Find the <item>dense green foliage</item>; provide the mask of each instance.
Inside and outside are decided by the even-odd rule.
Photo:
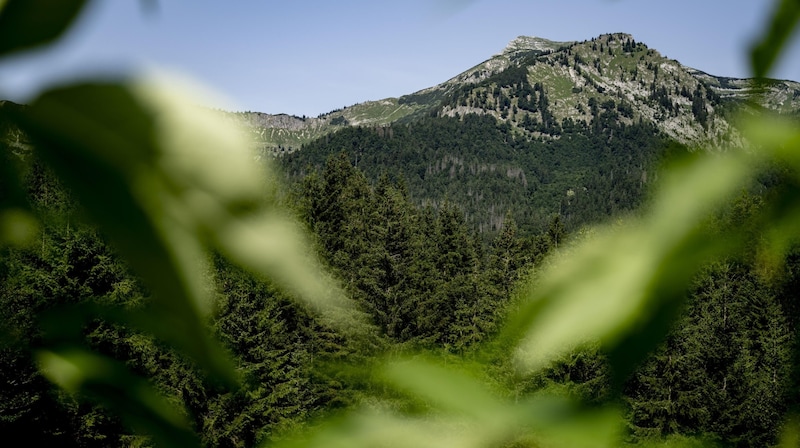
[[[530,235],[546,231],[554,215],[560,215],[565,228],[573,230],[634,209],[641,204],[656,173],[658,166],[672,145],[652,127],[644,124],[625,125],[619,121],[616,104],[611,101],[593,108],[596,114],[590,125],[571,121],[558,126],[560,137],[536,139],[513,132],[511,127],[488,115],[468,114],[461,118],[431,117],[411,124],[377,128],[346,128],[307,145],[302,149],[279,159],[290,179],[302,177],[309,167],[322,167],[329,155],[346,151],[355,165],[374,183],[384,173],[402,179],[415,205],[439,208],[445,201],[464,210],[467,225],[480,233],[495,235],[502,227],[507,213],[512,216],[523,233]]]
[[[743,266],[731,262],[710,267],[697,281],[686,315],[664,345],[636,374],[629,385],[629,400],[636,434],[642,436],[675,433],[691,434],[698,433],[712,434],[736,446],[770,446],[773,441],[789,403],[790,359],[794,344],[786,312],[780,305],[776,296]]]
[[[314,320],[309,312],[288,299],[274,287],[217,258],[212,270],[217,292],[216,309],[208,323],[228,349],[236,354],[237,366],[250,389],[226,392],[177,354],[146,334],[102,321],[93,321],[82,330],[89,345],[99,352],[120,359],[135,372],[152,379],[160,391],[187,410],[204,442],[211,446],[252,446],[257,440],[278,430],[285,430],[323,409],[346,405],[348,393],[335,378],[312,372],[312,364],[339,361],[345,356],[362,356],[347,338]],[[51,313],[70,312],[66,306],[82,303],[119,306],[131,310],[143,308],[149,293],[105,243],[102,235],[82,222],[67,192],[28,154],[25,161],[31,166],[25,179],[34,209],[49,219],[39,242],[27,249],[4,248],[0,266],[0,306],[4,308],[3,327],[20,346],[5,347],[0,358],[3,373],[0,430],[7,434],[26,434],[30,440],[62,446],[126,446],[135,439],[118,419],[98,407],[58,392],[39,374],[29,349],[42,346],[48,336],[39,329],[38,321]]]
[[[343,131],[309,147],[310,160],[290,159],[286,165],[299,182],[290,195],[282,198],[268,169],[259,170],[240,135],[174,97],[174,85],[93,81],[46,90],[27,108],[2,103],[0,151],[0,307],[0,431],[37,443],[76,446],[251,446],[264,439],[280,446],[617,446],[625,439],[645,445],[691,446],[708,441],[725,446],[797,446],[800,381],[797,222],[800,211],[800,166],[797,125],[777,118],[750,117],[743,130],[758,150],[697,155],[662,172],[662,185],[638,211],[606,228],[577,229],[585,223],[638,206],[646,177],[667,146],[646,127],[622,125],[615,118],[628,112],[625,104],[594,104],[590,126],[550,122],[546,92],[540,85],[515,84],[541,122],[530,122],[528,132],[558,134],[558,138],[541,140],[519,137],[488,117],[438,118],[401,127]],[[511,206],[502,206],[502,219],[487,218],[465,198],[503,188],[476,175],[491,170],[478,137],[508,162],[504,176],[519,180],[520,166],[537,173],[535,189],[519,195],[542,214],[519,233]],[[11,28],[0,55],[50,42],[68,26],[85,2],[66,0],[41,23],[23,0],[8,0],[0,10],[0,22]],[[800,8],[785,0],[753,55],[755,74],[766,74],[800,16]],[[438,185],[442,195],[404,177],[442,172],[475,190]],[[392,157],[404,157],[411,173],[384,171]],[[583,193],[597,202],[569,209]],[[697,120],[703,120],[701,95],[694,93]],[[397,151],[375,151],[398,139]],[[315,421],[341,409],[341,418]],[[499,207],[500,190],[486,202]],[[566,188],[567,206],[555,191]],[[621,167],[627,179],[610,175]]]
[[[318,249],[344,286],[378,329],[367,345],[322,324],[270,284],[216,257],[211,267],[217,290],[216,309],[208,323],[234,357],[248,389],[225,392],[150,336],[98,321],[83,329],[92,348],[123,361],[136,372],[153,379],[159,390],[186,409],[203,441],[210,446],[251,446],[257,441],[301,426],[322,412],[355,405],[369,397],[387,399],[386,391],[365,384],[361,378],[337,374],[325,366],[346,361],[376,362],[381,354],[402,344],[469,355],[495,334],[504,316],[513,306],[514,284],[546,260],[545,256],[566,236],[556,220],[547,231],[533,237],[520,237],[513,219],[507,216],[502,232],[488,244],[481,243],[463,220],[463,212],[446,202],[438,211],[413,205],[403,185],[383,176],[372,186],[344,153],[329,157],[323,169],[309,174],[291,197],[314,236]],[[632,376],[624,391],[636,440],[671,434],[705,434],[738,446],[765,446],[774,441],[785,411],[795,402],[788,391],[800,381],[791,371],[797,315],[790,294],[791,273],[772,279],[772,287],[760,281],[752,258],[710,266],[696,279],[686,313],[664,345]],[[42,344],[36,320],[50,309],[91,299],[97,303],[141,307],[148,292],[109,249],[98,232],[82,224],[70,195],[28,154],[25,182],[33,208],[49,219],[39,243],[27,249],[6,249],[2,259],[0,304],[6,311],[4,325],[29,347]],[[39,374],[27,350],[7,348],[0,359],[4,371],[2,429],[8,433],[35,432],[40,441],[72,446],[121,446],[143,440],[129,434],[119,420],[100,408],[56,392]],[[510,361],[501,359],[489,373],[507,393],[522,394],[563,386],[573,394],[595,405],[611,400],[607,362],[593,345],[563,358],[553,366],[533,376],[515,377]],[[755,213],[758,201],[750,199],[750,209],[733,213]]]
[[[212,267],[217,289],[216,309],[209,324],[231,352],[251,389],[227,393],[204,380],[202,375],[148,336],[99,321],[84,328],[87,340],[94,349],[122,360],[135,371],[152,378],[162,391],[187,409],[204,440],[212,446],[249,446],[264,436],[302,422],[319,411],[349,404],[357,388],[312,367],[346,359],[351,362],[374,352],[380,339],[461,350],[493,333],[511,288],[530,253],[514,235],[511,224],[487,256],[464,225],[461,212],[451,208],[438,213],[417,211],[402,191],[385,178],[374,189],[344,157],[335,157],[321,174],[307,177],[300,199],[309,225],[316,230],[320,248],[353,297],[368,312],[381,333],[377,341],[359,347],[342,334],[319,323],[277,289],[218,258]],[[86,301],[139,309],[149,294],[102,241],[102,235],[83,224],[67,192],[28,153],[23,161],[30,165],[25,181],[34,209],[49,218],[39,243],[27,249],[5,249],[0,268],[0,304],[6,311],[3,326],[28,347],[41,346],[43,335],[35,322],[50,310]],[[95,407],[79,406],[71,397],[58,395],[38,373],[29,351],[8,348],[3,354],[4,398],[1,411],[4,432],[25,433],[61,415],[57,422],[35,432],[45,441],[66,445],[118,446],[126,443],[121,423]],[[552,244],[544,240],[538,247],[546,252]]]
[[[458,350],[491,334],[504,310],[512,284],[517,279],[525,259],[540,257],[542,253],[523,249],[523,242],[516,239],[513,221],[508,223],[508,230],[487,253],[466,226],[462,211],[445,202],[438,212],[429,207],[418,211],[410,202],[404,187],[392,184],[385,174],[374,187],[370,186],[364,174],[352,166],[345,154],[330,157],[322,173],[313,173],[306,177],[298,202],[304,205],[303,213],[317,237],[322,250],[334,271],[343,279],[350,294],[373,318],[378,327],[395,342],[424,341]],[[549,240],[538,249],[546,252],[551,245]]]

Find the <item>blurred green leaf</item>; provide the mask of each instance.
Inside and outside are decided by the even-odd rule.
[[[200,443],[190,429],[185,417],[175,409],[144,380],[131,374],[124,365],[105,357],[100,356],[86,349],[68,346],[51,350],[41,350],[37,354],[42,373],[50,380],[64,389],[73,393],[80,392],[94,398],[121,416],[124,422],[139,431],[149,434],[158,445],[179,447],[196,446]]]
[[[800,172],[800,154],[798,150],[800,146],[800,126],[797,121],[783,116],[765,113],[760,115],[740,118],[740,127],[744,135],[751,143],[756,153],[765,159],[782,161],[792,167],[796,172]]]
[[[276,204],[274,179],[256,159],[248,140],[239,129],[223,121],[223,117],[195,104],[199,96],[188,94],[174,83],[150,79],[128,85],[107,83],[86,84],[54,89],[41,95],[28,110],[19,113],[19,122],[24,126],[45,159],[73,190],[93,219],[102,227],[132,266],[152,288],[156,296],[143,314],[131,313],[127,320],[181,349],[214,375],[232,384],[235,377],[221,349],[207,335],[202,320],[211,302],[204,265],[208,246],[215,247],[242,266],[268,278],[321,311],[330,324],[353,331],[366,327],[340,289],[323,271],[298,224]]]
[[[0,246],[6,245],[21,246],[27,245],[35,238],[39,231],[39,223],[31,213],[22,186],[20,175],[22,167],[19,159],[12,149],[11,144],[4,141],[7,137],[12,123],[9,111],[18,107],[12,103],[0,101],[0,144]]]
[[[616,408],[585,408],[562,396],[546,393],[541,393],[517,403],[502,400],[484,388],[482,384],[471,375],[433,362],[416,359],[388,363],[382,370],[384,378],[396,387],[430,404],[430,412],[414,417],[399,414],[377,404],[344,417],[329,421],[315,431],[299,434],[297,439],[283,441],[276,446],[298,448],[376,446],[399,447],[455,447],[462,448],[496,446],[521,446],[595,448],[619,446],[623,419]]]
[[[152,168],[163,179],[165,191],[176,199],[186,203],[193,219],[213,226],[217,224],[215,214],[221,208],[232,213],[245,213],[267,204],[274,198],[277,185],[263,163],[257,163],[251,143],[244,131],[221,115],[200,106],[208,94],[202,91],[186,87],[191,81],[164,74],[157,74],[129,84],[127,88],[147,114],[152,124],[152,132],[157,146]],[[206,212],[203,201],[213,201],[217,207]],[[201,203],[193,204],[193,199]]]
[[[24,210],[16,208],[0,209],[0,246],[4,245],[23,246],[27,245],[34,241],[39,231],[39,225],[37,220],[28,212]]]
[[[208,301],[200,264],[204,255],[191,227],[180,221],[178,204],[172,203],[164,186],[166,181],[154,167],[164,148],[157,142],[153,114],[145,108],[125,86],[112,84],[85,84],[51,90],[43,94],[27,109],[19,113],[18,120],[28,133],[42,156],[72,190],[90,215],[109,236],[137,273],[143,277],[156,293],[151,315],[137,323],[146,324],[150,331],[185,352],[216,377],[232,385],[236,381],[231,364],[219,356],[222,351],[209,337],[202,320],[202,308]],[[177,211],[167,209],[174,205]]]
[[[319,312],[320,318],[326,324],[351,334],[367,332],[366,317],[361,315],[330,275],[326,274],[319,261],[311,251],[307,236],[301,231],[302,227],[285,213],[277,211],[254,213],[247,216],[231,216],[209,231],[218,247],[228,258],[253,272],[270,279],[286,291],[292,293]]]
[[[546,418],[539,418],[534,424],[536,430],[529,436],[540,446],[556,448],[612,448],[620,446],[622,432],[624,427],[621,412],[610,405],[602,408],[592,409],[578,409],[569,414],[567,418],[563,418],[556,420]]]
[[[457,420],[441,418],[410,418],[383,410],[371,409],[363,412],[353,414],[344,419],[329,421],[328,425],[316,432],[299,439],[283,441],[272,446],[284,448],[350,448],[354,447],[431,448],[478,448],[485,445],[483,437],[476,437],[475,425],[467,425]]]
[[[0,56],[26,50],[47,44],[61,36],[71,25],[88,2],[84,0],[6,0],[0,3]]]
[[[766,205],[754,224],[762,229],[761,234],[763,239],[758,256],[763,272],[775,272],[793,245],[800,241],[800,236],[797,231],[797,224],[800,220],[800,127],[796,121],[784,117],[765,114],[758,117],[750,117],[743,121],[742,129],[743,133],[753,145],[757,154],[762,158],[783,167],[791,178],[769,196]]]
[[[725,248],[715,246],[720,240],[706,238],[702,232],[702,222],[728,197],[740,188],[749,173],[746,157],[736,152],[723,156],[705,155],[688,165],[671,171],[654,201],[653,209],[641,219],[620,227],[606,229],[559,255],[541,275],[542,281],[529,286],[529,298],[513,318],[506,335],[522,341],[518,358],[529,369],[540,369],[564,353],[587,341],[600,340],[607,351],[614,352],[615,347],[625,345],[625,360],[612,367],[624,374],[663,338],[671,319],[664,319],[663,311],[680,307],[684,289],[702,262],[713,254],[722,252]]]
[[[502,425],[508,416],[503,403],[498,400],[476,380],[465,373],[459,372],[452,368],[446,368],[431,362],[427,362],[417,359],[411,359],[400,362],[394,362],[387,365],[384,370],[384,376],[397,387],[435,405],[448,412],[469,417],[476,421],[480,421],[482,425],[493,426]]]
[[[800,18],[800,3],[796,0],[779,0],[764,34],[759,41],[755,43],[751,51],[751,62],[754,76],[762,78],[768,75],[781,52],[794,31]]]
[[[784,425],[780,438],[779,447],[782,448],[795,448],[800,446],[800,419],[796,414],[789,417]]]
[[[133,85],[135,92],[153,110],[158,138],[163,150],[157,162],[157,168],[168,181],[171,204],[166,208],[174,213],[182,210],[185,215],[178,219],[183,222],[191,222],[199,237],[241,266],[272,281],[319,311],[327,324],[351,332],[365,330],[364,321],[341,289],[324,270],[300,225],[276,202],[277,182],[267,163],[258,161],[246,133],[231,123],[223,123],[223,117],[196,106],[187,98],[203,98],[202,92],[189,92],[177,87],[179,80],[168,79],[158,82],[144,82]]]

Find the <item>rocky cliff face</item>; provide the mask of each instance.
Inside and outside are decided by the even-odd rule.
[[[603,35],[584,42],[552,42],[537,38],[517,38],[500,54],[459,76],[427,91],[446,91],[440,114],[452,116],[470,113],[490,114],[525,133],[537,137],[558,134],[547,130],[553,126],[529,125],[547,121],[559,124],[569,121],[589,124],[598,117],[598,109],[624,123],[649,122],[672,139],[691,146],[701,145],[714,148],[737,147],[743,144],[741,137],[731,123],[732,111],[745,103],[745,99],[755,98],[764,107],[783,113],[796,113],[800,108],[800,84],[790,81],[770,81],[756,86],[749,80],[715,77],[682,65],[677,61],[665,58],[657,51],[637,42],[630,34],[617,33]],[[537,86],[532,97],[531,86]],[[532,98],[538,103],[531,105]]]

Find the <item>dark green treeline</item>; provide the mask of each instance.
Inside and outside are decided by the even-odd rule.
[[[307,145],[300,150],[278,159],[290,181],[297,181],[307,174],[309,166],[320,169],[330,155],[346,151],[352,163],[373,183],[386,171],[403,179],[410,198],[418,206],[431,205],[436,210],[446,202],[463,210],[467,227],[483,235],[494,235],[502,228],[506,214],[513,217],[522,233],[529,235],[545,232],[553,216],[559,214],[566,229],[573,230],[634,209],[641,204],[656,176],[656,169],[667,154],[681,150],[676,145],[666,140],[652,126],[645,124],[626,125],[620,119],[616,104],[609,100],[592,108],[595,114],[591,123],[567,120],[553,126],[549,134],[523,134],[508,123],[487,115],[468,114],[462,117],[431,117],[415,122],[375,128],[347,127]]]

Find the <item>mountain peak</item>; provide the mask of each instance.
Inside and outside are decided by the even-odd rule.
[[[502,54],[511,54],[526,51],[555,51],[562,47],[570,45],[575,42],[559,42],[533,36],[518,36],[509,43],[502,52]]]
[[[627,40],[634,40],[633,36],[628,33],[617,32],[615,33],[610,33],[602,34],[596,39],[603,40],[618,40],[622,41]]]

